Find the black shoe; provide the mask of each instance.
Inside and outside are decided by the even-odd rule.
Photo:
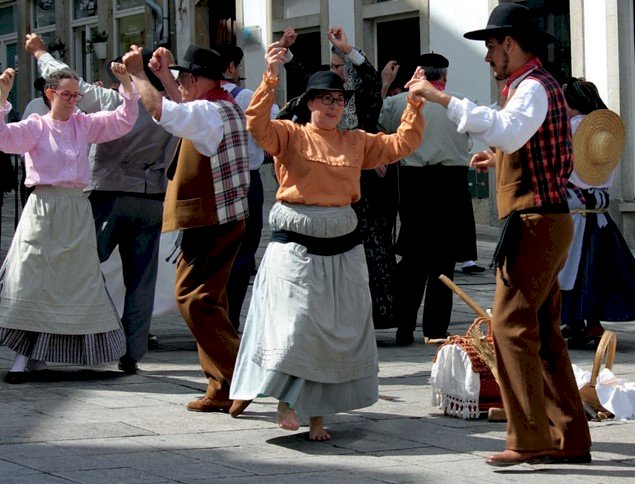
[[[4,378],[4,382],[11,384],[21,384],[27,382],[29,379],[29,372],[21,371],[17,372],[17,371],[12,372],[8,371]]]
[[[137,362],[129,357],[124,356],[119,360],[118,369],[122,371],[128,375],[136,374],[138,370]]]
[[[159,341],[156,335],[152,334],[148,334],[148,350],[153,350],[158,349],[159,345]]]
[[[484,267],[476,265],[471,265],[473,266],[469,266],[461,268],[461,271],[465,274],[472,274],[485,272],[486,270]]]
[[[395,344],[397,345],[395,346],[408,346],[414,343],[414,336],[412,332],[405,332],[405,335],[403,332],[397,331]]]

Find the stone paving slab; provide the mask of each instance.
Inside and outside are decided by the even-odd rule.
[[[467,483],[516,482],[635,482],[635,425],[623,422],[591,422],[594,462],[589,466],[523,465],[500,471],[484,464],[484,456],[504,448],[505,425],[484,420],[469,421],[447,417],[432,405],[429,381],[435,347],[424,345],[419,327],[414,345],[402,348],[389,345],[394,341],[394,330],[379,330],[375,333],[380,344],[379,402],[371,407],[326,418],[326,423],[334,439],[325,443],[308,442],[306,417],[299,432],[282,432],[274,422],[276,403],[274,399],[259,399],[237,420],[225,414],[187,413],[185,403],[200,396],[205,388],[193,340],[177,314],[154,318],[152,331],[160,338],[160,349],[147,353],[137,375],[125,376],[111,364],[87,369],[54,364],[49,380],[13,385],[0,382],[0,483],[195,483],[220,482],[235,483],[362,482],[375,483],[446,482],[454,480]],[[620,377],[635,381],[635,331],[633,323],[606,323],[618,336],[618,352],[613,372]],[[494,288],[493,272],[467,276],[457,270],[454,281],[484,308],[491,307]],[[450,331],[462,335],[476,315],[456,297]],[[479,226],[479,262],[484,266],[492,255],[498,230]],[[571,360],[582,368],[591,369],[594,351],[573,350]],[[0,375],[9,368],[14,354],[0,347]],[[2,250],[8,249],[6,228],[3,224]]]

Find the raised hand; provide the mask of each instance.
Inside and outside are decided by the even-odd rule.
[[[4,105],[8,97],[10,91],[14,83],[15,77],[15,70],[12,68],[7,68],[0,76],[0,106]]]
[[[173,77],[168,66],[176,64],[172,52],[164,47],[160,47],[154,51],[153,55],[148,64],[149,68],[160,80],[169,79]]]
[[[117,79],[123,86],[126,91],[130,91],[130,83],[131,85],[130,76],[125,65],[122,63],[116,62],[112,62],[110,66],[112,71],[114,75]]]
[[[33,33],[26,34],[25,49],[37,59],[43,54],[47,52],[47,47],[45,43],[41,37],[37,34]]]
[[[280,46],[279,42],[274,42],[268,46],[264,58],[267,65],[267,73],[269,77],[277,78],[279,76],[280,66],[284,64],[286,61],[285,55],[287,50],[286,48]]]
[[[294,44],[297,38],[297,34],[292,27],[288,27],[284,29],[282,36],[279,41],[280,47],[289,48]]]
[[[340,26],[329,28],[328,33],[328,39],[331,44],[346,54],[347,54],[352,50],[352,46],[349,43],[343,28]]]
[[[412,77],[404,86],[409,90],[410,95],[418,99],[425,98],[424,91],[429,87],[434,87],[426,80],[424,68],[420,67],[417,67]]]
[[[382,83],[389,85],[394,81],[397,75],[399,68],[397,61],[391,60],[384,67],[381,72]]]
[[[129,74],[137,77],[141,77],[145,76],[143,65],[142,48],[132,44],[128,53],[123,56],[122,61]]]

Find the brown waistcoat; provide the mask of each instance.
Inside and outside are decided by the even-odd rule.
[[[210,158],[205,156],[198,152],[190,140],[182,139],[179,143],[179,148],[167,170],[168,184],[164,203],[162,232],[167,232],[184,229],[214,225],[218,224],[218,219]]]

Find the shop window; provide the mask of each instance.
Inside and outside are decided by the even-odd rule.
[[[131,45],[145,46],[145,14],[135,14],[117,19],[119,41],[118,52],[123,53],[127,52]]]
[[[38,29],[55,25],[55,0],[38,0],[37,2],[33,2],[33,12],[34,28]]]
[[[145,1],[143,0],[117,0],[116,5],[116,10],[122,10],[140,7],[144,7],[145,5]]]
[[[524,0],[514,2],[525,6],[530,9],[536,22],[540,28],[551,33],[558,41],[547,46],[544,50],[536,53],[543,63],[545,69],[550,72],[561,84],[571,76],[571,46],[570,23],[570,11],[569,0]]]
[[[74,0],[74,19],[82,19],[95,16],[97,15],[97,0]]]
[[[17,30],[16,5],[14,5],[4,8],[0,8],[0,36],[15,33],[17,32]]]

